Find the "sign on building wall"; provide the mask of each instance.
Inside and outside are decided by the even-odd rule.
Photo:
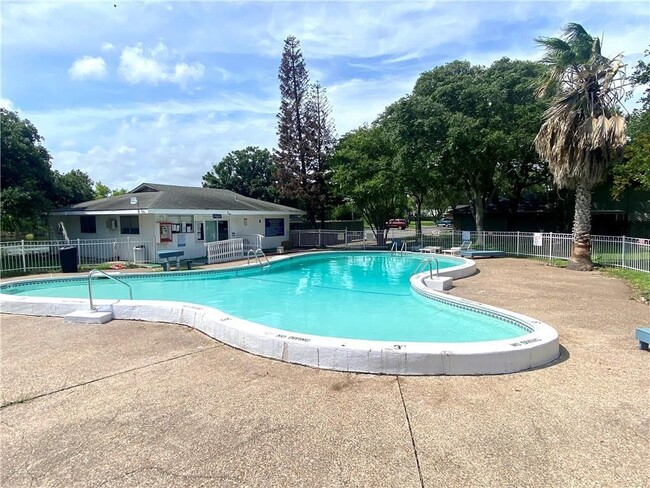
[[[186,245],[186,234],[177,234],[178,240],[178,247],[185,247]]]

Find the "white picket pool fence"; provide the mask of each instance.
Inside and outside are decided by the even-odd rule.
[[[244,258],[244,238],[236,238],[233,239],[204,243],[207,250],[207,259],[208,264],[211,264],[230,261]]]
[[[405,243],[408,250],[416,250],[429,246],[437,246],[444,249],[459,246],[464,241],[480,242],[482,248],[506,251],[506,255],[532,257],[547,259],[568,259],[571,255],[573,238],[571,234],[560,233],[506,232],[496,231],[472,232],[447,229],[435,229],[426,233],[416,234],[414,230],[402,230],[391,229],[384,240],[377,240],[371,231],[361,232],[321,230],[310,230],[290,231],[291,246],[299,248],[327,247],[349,249],[389,249],[394,242]],[[591,236],[592,260],[599,265],[625,268],[650,273],[650,239],[621,236]]]
[[[156,244],[154,240],[127,238],[125,239],[95,239],[89,240],[79,239],[67,241],[63,240],[26,240],[7,242],[0,242],[0,269],[1,273],[16,272],[24,273],[40,271],[60,270],[61,266],[60,257],[62,249],[73,247],[76,248],[78,266],[90,265],[115,261],[142,263],[155,262]]]

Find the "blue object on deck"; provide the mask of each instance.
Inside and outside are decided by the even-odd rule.
[[[505,257],[505,251],[493,250],[476,250],[469,249],[465,250],[460,250],[460,256],[465,257],[472,259],[476,257]]]
[[[635,333],[636,338],[639,342],[639,349],[649,351],[650,335],[650,328],[637,328]]]
[[[158,251],[157,253],[159,259],[166,259],[167,261],[163,263],[163,267],[164,271],[169,270],[170,260],[172,258],[176,258],[176,270],[180,270],[180,257],[184,255],[184,251],[180,250],[167,250],[165,251]]]

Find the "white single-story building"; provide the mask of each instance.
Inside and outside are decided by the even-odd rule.
[[[243,196],[229,190],[195,187],[143,183],[130,192],[122,195],[84,202],[50,212],[50,227],[61,234],[61,222],[69,239],[130,239],[134,242],[138,241],[154,243],[154,251],[183,250],[185,258],[197,258],[206,256],[206,243],[244,237],[247,241],[260,235],[262,249],[274,249],[289,239],[289,216],[304,214],[302,210]],[[156,253],[146,250],[142,261],[156,261]]]

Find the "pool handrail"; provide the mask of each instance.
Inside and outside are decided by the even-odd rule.
[[[247,254],[247,264],[250,264],[251,253],[253,253],[253,256],[257,261],[260,266],[264,266],[263,265],[259,257],[258,252],[266,260],[267,266],[270,266],[270,261],[261,248],[257,248],[256,250],[250,249],[249,250]]]
[[[429,265],[429,278],[433,278],[432,270],[432,266],[431,262],[434,261],[436,262],[436,275],[438,278],[439,274],[439,262],[437,258],[433,257],[433,258],[422,259],[411,274],[411,276],[417,274],[422,266],[423,262]]]
[[[402,242],[401,244],[401,248],[399,250],[397,249],[398,245],[398,241],[394,241],[392,244],[391,249],[391,254],[399,252],[401,256],[406,250],[406,242]]]
[[[93,305],[91,279],[94,274],[101,274],[110,279],[127,286],[129,290],[129,296],[130,300],[133,300],[133,294],[132,289],[130,285],[124,281],[117,278],[101,270],[97,269],[92,269],[88,274],[87,281],[88,279],[88,289],[90,306],[90,310],[97,310]]]

